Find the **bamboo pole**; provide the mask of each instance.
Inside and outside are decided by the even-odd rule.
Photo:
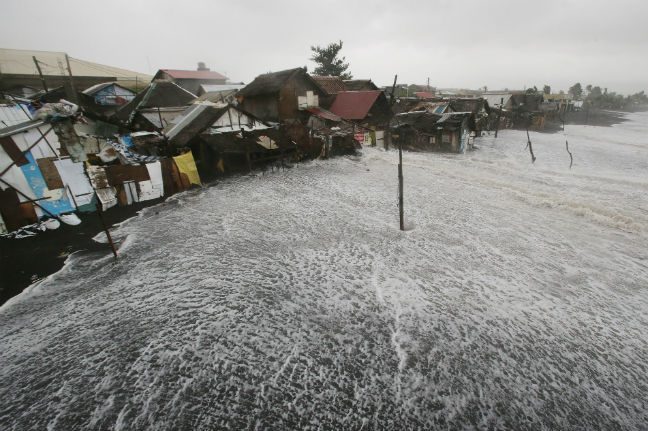
[[[32,58],[35,64],[39,75],[42,82],[43,87],[46,93],[49,92],[46,82],[41,69],[40,66],[39,62],[34,55]]]

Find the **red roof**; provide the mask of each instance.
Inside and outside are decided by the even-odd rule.
[[[417,98],[422,99],[433,99],[435,98],[435,94],[431,92],[423,91],[421,92],[416,92],[414,93]]]
[[[372,91],[348,91],[338,93],[335,100],[330,108],[330,111],[346,120],[361,120],[366,118],[371,108],[382,92],[378,90],[374,90]]]
[[[178,79],[192,79],[215,80],[226,80],[227,77],[219,73],[214,71],[202,70],[184,70],[164,69],[160,69],[166,73],[173,78]]]

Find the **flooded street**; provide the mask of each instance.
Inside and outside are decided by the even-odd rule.
[[[362,156],[303,163],[285,171],[227,179],[214,186],[177,195],[116,227],[113,235],[122,241],[119,261],[114,264],[108,250],[101,254],[72,254],[63,269],[0,307],[0,430],[278,429],[646,429],[648,417],[648,113],[628,114],[629,121],[612,127],[567,126],[566,135],[530,133],[537,161],[531,165],[524,132],[507,130],[476,140],[478,150],[463,154],[404,153],[406,233],[398,230],[397,185],[397,152],[365,148]],[[565,137],[575,160],[570,170]]]

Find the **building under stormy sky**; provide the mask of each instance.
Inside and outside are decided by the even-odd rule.
[[[251,0],[238,2],[201,1],[112,1],[110,5],[87,1],[69,1],[28,3],[18,0],[3,0],[2,7],[3,25],[0,29],[1,47],[10,48],[65,51],[75,57],[150,73],[160,68],[194,68],[199,60],[234,80],[248,82],[259,73],[306,65],[311,69],[310,46],[344,40],[344,52],[355,78],[370,77],[380,84],[389,84],[397,72],[400,82],[425,83],[428,77],[433,86],[476,88],[486,86],[490,89],[551,85],[554,90],[566,89],[575,82],[598,85],[623,94],[648,89],[647,27],[648,4],[640,0],[603,1],[549,0],[540,3],[516,0],[415,2],[411,1],[332,1],[316,2]]]

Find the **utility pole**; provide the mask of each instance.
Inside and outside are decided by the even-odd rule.
[[[76,103],[78,103],[78,97],[75,86],[70,64],[69,57],[66,52],[65,56],[67,67],[68,72],[70,79],[70,85],[72,93],[72,100]]]
[[[46,93],[49,91],[39,63],[35,56],[32,57],[37,69],[39,75],[42,82],[43,87]]]
[[[400,230],[403,231],[405,230],[404,225],[404,197],[403,199],[404,191],[403,166],[402,165],[402,140],[398,138],[399,146],[399,162],[398,167],[399,197],[398,195],[399,214]],[[395,90],[397,79],[397,75],[395,75],[392,90],[391,98],[390,103],[390,107],[394,105],[395,99]],[[387,131],[391,134],[391,130]]]

